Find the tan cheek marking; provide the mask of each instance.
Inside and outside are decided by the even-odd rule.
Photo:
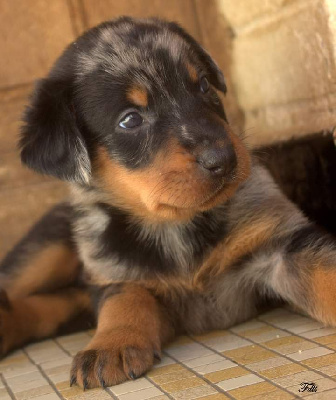
[[[254,223],[250,222],[248,225],[240,226],[237,230],[232,232],[227,238],[214,249],[199,270],[195,278],[197,286],[203,286],[209,280],[221,273],[223,273],[228,267],[236,262],[246,254],[252,252],[265,242],[270,239],[277,227],[279,221],[274,218],[264,218]]]
[[[147,107],[148,105],[148,94],[146,89],[141,87],[131,87],[127,92],[127,97],[129,101],[130,101],[136,105],[143,107]]]
[[[190,77],[193,82],[197,82],[198,80],[198,74],[196,69],[188,60],[186,63],[186,68]]]
[[[45,290],[64,286],[75,280],[79,270],[79,261],[75,252],[67,246],[60,244],[54,244],[42,250],[30,259],[26,260],[26,265],[19,267],[19,276],[14,279],[13,284],[9,281],[6,287],[10,299],[23,297],[40,289]]]
[[[175,140],[171,140],[162,152],[158,154],[149,167],[143,169],[138,171],[130,171],[111,159],[104,148],[98,149],[94,168],[106,192],[112,194],[115,205],[132,212],[136,216],[148,218],[149,221],[155,219],[156,208],[163,188],[166,188],[169,183],[169,173],[181,171],[179,172],[188,172],[195,158],[182,149]],[[175,211],[170,209],[164,210],[160,209],[160,214],[156,218],[161,219],[163,213],[168,213],[167,218],[171,219]],[[190,211],[182,211],[185,213],[190,217]],[[167,189],[163,195],[169,197]],[[178,217],[185,218],[185,214]]]

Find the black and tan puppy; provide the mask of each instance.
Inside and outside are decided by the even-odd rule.
[[[149,369],[165,343],[181,332],[193,333],[227,327],[256,315],[264,303],[273,299],[283,299],[324,323],[336,325],[336,242],[310,222],[281,192],[265,169],[252,159],[243,142],[231,129],[216,91],[227,91],[222,74],[210,56],[178,25],[153,19],[143,20],[122,18],[101,25],[87,32],[67,48],[47,77],[39,82],[26,115],[20,144],[23,163],[36,170],[71,182],[71,200],[54,208],[4,260],[0,270],[0,283],[3,288],[1,315],[1,351],[3,355],[26,342],[53,335],[60,327],[85,310],[95,310],[97,317],[97,330],[90,344],[74,358],[70,381],[85,388],[110,385],[138,377]]]

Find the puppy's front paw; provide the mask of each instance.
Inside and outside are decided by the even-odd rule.
[[[159,358],[160,350],[158,345],[147,338],[139,332],[132,332],[128,330],[118,329],[109,333],[97,334],[89,345],[87,349],[78,353],[74,359],[71,372],[70,385],[76,383],[84,389],[97,387],[100,386],[105,387],[121,383],[128,379],[136,379],[142,375],[151,368],[154,362],[154,358]]]

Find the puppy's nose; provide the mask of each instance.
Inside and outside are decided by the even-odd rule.
[[[237,164],[237,160],[235,152],[233,146],[228,145],[223,148],[214,147],[205,149],[198,155],[197,160],[201,167],[207,171],[210,172],[212,176],[221,177],[230,174],[236,168]]]

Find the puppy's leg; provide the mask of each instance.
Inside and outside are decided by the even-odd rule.
[[[267,277],[265,284],[277,294],[290,303],[322,322],[329,325],[336,326],[336,238],[323,232],[313,224],[308,224],[297,231],[285,239],[286,244],[283,248],[276,251],[269,255],[269,264],[266,268],[264,276]]]
[[[27,235],[8,255],[3,261],[0,266],[0,356],[32,340],[49,336],[56,333],[58,328],[86,310],[90,313],[90,302],[89,295],[84,289],[76,287],[80,270],[80,263],[71,240],[71,207],[66,204],[60,204],[40,220]]]
[[[74,359],[71,376],[71,383],[77,382],[84,389],[100,386],[108,386],[122,382],[128,379],[135,379],[147,371],[153,364],[155,356],[159,359],[162,345],[174,336],[174,330],[163,310],[154,297],[144,288],[136,284],[127,283],[110,285],[103,291],[99,306],[98,325],[96,333],[92,340],[84,351],[79,352]]]
[[[82,311],[89,311],[91,308],[91,300],[88,292],[82,289],[70,288],[56,291],[52,294],[47,294],[33,295],[26,297],[9,301],[4,291],[0,292],[0,357],[9,351],[25,344],[29,341],[44,338],[55,334],[60,326],[68,321]]]
[[[57,206],[42,218],[14,248],[7,256],[0,265],[0,287],[6,291],[10,299],[21,298],[33,293],[46,292],[70,285],[76,281],[80,270],[80,263],[72,242],[71,236],[71,219],[72,209],[68,204],[64,203]]]

